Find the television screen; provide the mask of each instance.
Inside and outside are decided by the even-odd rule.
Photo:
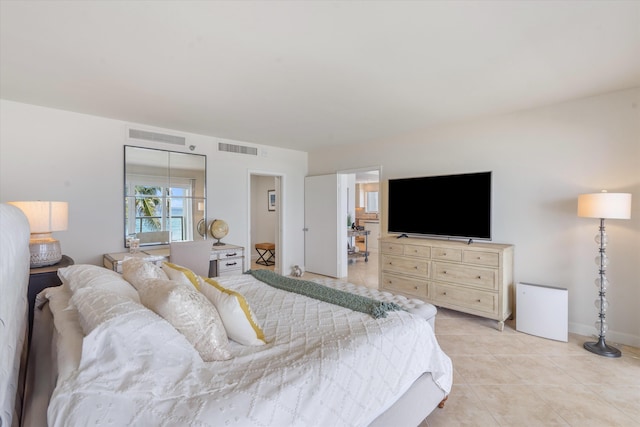
[[[472,239],[491,240],[491,171],[475,173],[395,179],[390,179],[388,187],[388,233],[393,233]]]

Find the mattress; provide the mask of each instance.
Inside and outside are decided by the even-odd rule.
[[[69,360],[59,360],[68,374],[60,378],[51,398],[48,413],[50,425],[84,425],[100,423],[165,426],[181,424],[200,425],[309,426],[313,425],[366,426],[401,396],[419,376],[428,371],[445,396],[450,391],[452,374],[451,360],[440,349],[430,324],[420,317],[406,311],[390,312],[386,318],[374,319],[368,315],[273,288],[246,274],[219,279],[222,284],[244,295],[262,326],[267,342],[265,346],[244,346],[231,342],[232,359],[226,361],[204,362],[190,344],[165,321],[151,312],[130,316],[115,317],[99,326],[83,340],[80,358],[73,358],[78,369],[69,369]]]

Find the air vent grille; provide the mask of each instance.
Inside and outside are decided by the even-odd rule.
[[[150,141],[159,142],[177,145],[186,145],[186,138],[181,136],[172,135],[148,131],[137,129],[129,128],[129,138],[134,139]]]
[[[218,151],[223,151],[242,154],[253,155],[257,156],[258,152],[257,148],[232,144],[224,143],[218,143]]]

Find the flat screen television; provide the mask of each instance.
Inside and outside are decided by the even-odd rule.
[[[388,233],[393,234],[427,236],[466,239],[491,240],[492,172],[479,172],[474,173],[394,179],[390,179],[388,185]]]

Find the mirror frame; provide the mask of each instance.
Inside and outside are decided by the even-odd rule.
[[[169,223],[170,218],[164,218],[164,225],[161,218],[161,230],[148,232],[154,238],[147,242],[143,241],[139,242],[139,246],[148,246],[167,245],[172,241],[198,240],[207,238],[206,227],[206,218],[207,194],[206,190],[207,176],[207,155],[128,145],[124,145],[124,160],[123,203],[124,247],[129,248],[129,238],[134,234],[139,237],[140,232],[129,233],[128,205],[130,201],[135,201],[135,194],[129,194],[128,190],[131,184],[129,177],[133,174],[134,165],[143,165],[139,168],[145,168],[144,164],[130,162],[134,152],[143,151],[148,151],[154,155],[149,157],[149,162],[146,167],[160,170],[165,169],[167,173],[159,174],[149,174],[167,189],[159,197],[169,204],[172,199],[183,199],[189,203],[183,204],[188,207],[187,212],[191,212],[190,219],[187,225],[191,227],[187,232],[184,240],[172,240]],[[174,171],[185,170],[189,168],[172,167],[172,158],[174,163],[180,163],[179,159],[188,159],[181,156],[191,156],[202,159],[202,190],[199,189],[200,169],[195,167],[197,177],[180,176],[180,172],[171,173]],[[176,182],[188,180],[194,180],[197,193],[189,196],[171,196],[172,181]],[[166,152],[167,162],[163,164],[153,163],[153,156],[161,155]],[[205,233],[200,233],[202,228]],[[129,151],[129,163],[127,155]]]

